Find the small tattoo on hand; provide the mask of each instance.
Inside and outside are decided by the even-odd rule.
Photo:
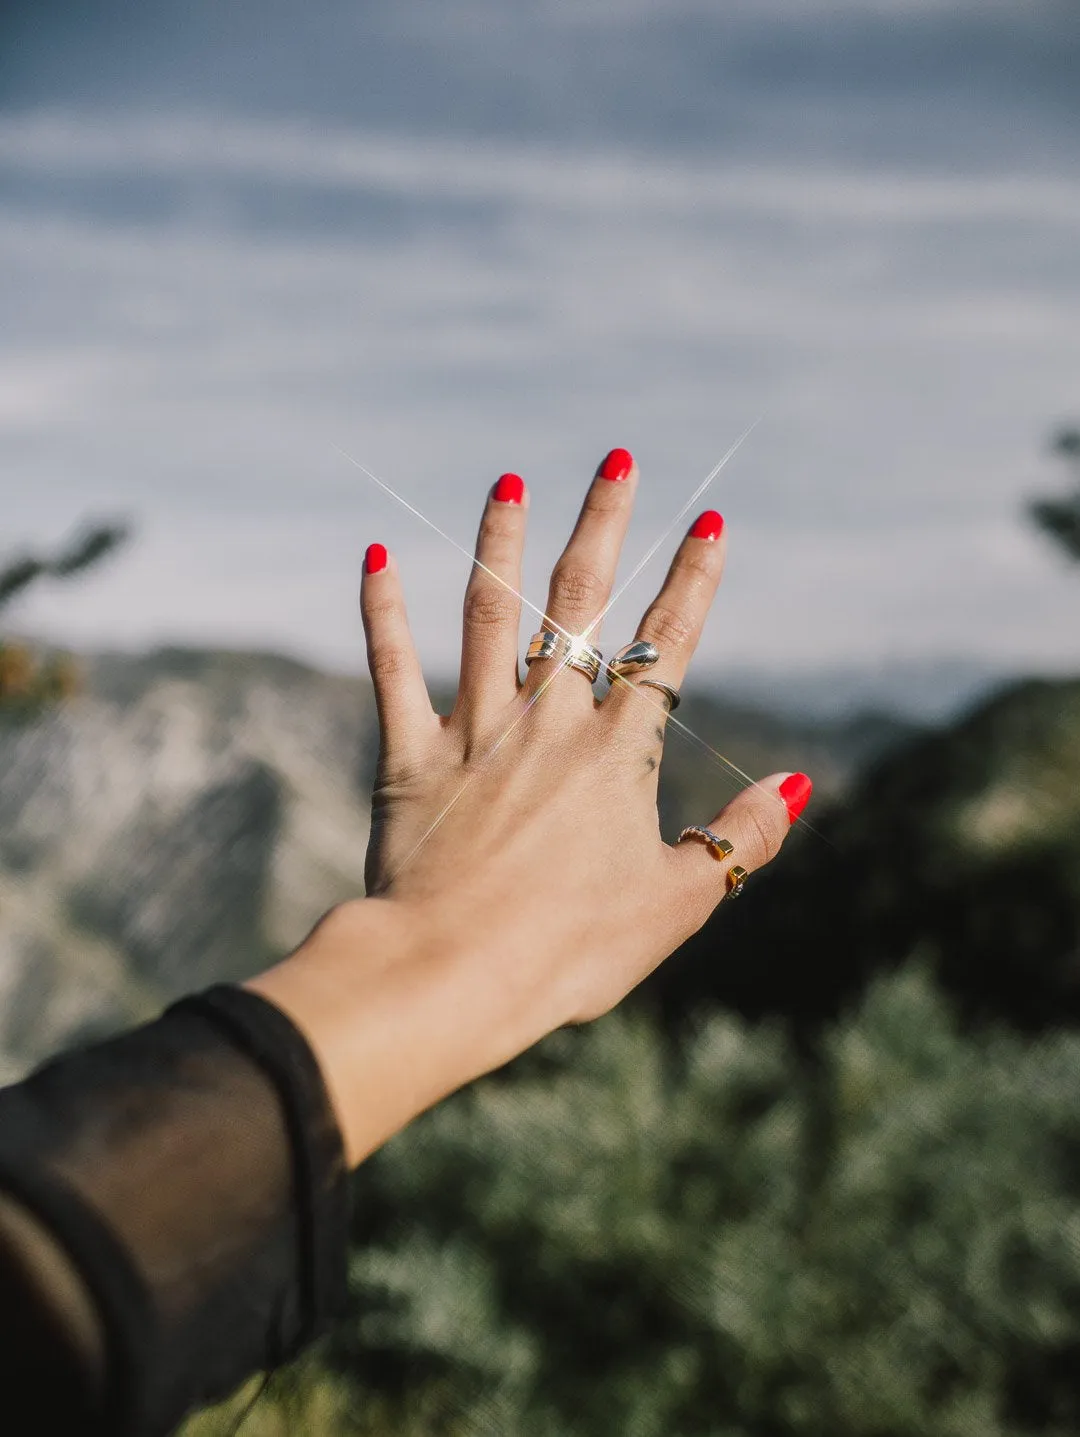
[[[646,764],[649,771],[654,771],[657,767],[657,760],[651,755],[646,756]]]

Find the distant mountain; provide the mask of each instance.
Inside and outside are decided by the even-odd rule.
[[[219,978],[237,978],[294,945],[329,905],[361,890],[368,825],[366,796],[376,742],[370,687],[360,681],[329,677],[277,657],[167,650],[141,658],[104,657],[87,661],[85,694],[37,723],[0,725],[0,1054],[5,1072],[19,1069],[60,1044],[152,1014],[170,998]]]
[[[723,693],[796,717],[836,720],[869,711],[879,711],[922,724],[952,721],[963,709],[985,700],[990,693],[1016,683],[1015,669],[1005,669],[989,660],[955,656],[932,659],[883,659],[879,664],[861,663],[830,667],[819,666],[806,672],[787,671],[781,676],[772,671],[736,668],[725,675]]]
[[[151,1015],[169,999],[213,981],[245,976],[295,945],[330,905],[362,891],[370,785],[378,746],[371,687],[364,680],[330,676],[273,655],[168,649],[140,657],[100,656],[84,659],[84,691],[76,700],[35,722],[0,722],[0,1077],[14,1075],[55,1048]],[[781,768],[804,767],[815,776],[821,796],[841,794],[860,765],[910,733],[910,725],[870,715],[835,723],[778,718],[762,710],[689,694],[679,715],[700,738],[670,731],[661,804],[667,830],[710,816],[742,784],[709,748],[756,776]]]

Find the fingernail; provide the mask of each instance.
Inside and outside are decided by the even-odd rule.
[[[811,796],[813,787],[811,779],[803,773],[794,773],[787,778],[779,785],[779,793],[788,810],[790,821],[793,824],[804,810]]]
[[[615,448],[607,455],[599,469],[599,476],[605,480],[614,481],[625,481],[630,474],[633,464],[633,457],[628,450],[621,448]]]
[[[717,540],[722,534],[724,527],[724,519],[717,511],[705,511],[695,522],[690,532],[690,537],[711,541]]]
[[[515,473],[504,473],[498,480],[494,488],[493,497],[498,502],[514,504],[521,504],[524,496],[524,480]]]
[[[368,574],[378,573],[385,569],[388,561],[388,552],[384,545],[375,542],[367,548],[365,558],[365,569]]]

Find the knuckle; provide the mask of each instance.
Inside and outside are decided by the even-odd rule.
[[[606,480],[599,480],[593,484],[586,494],[582,510],[588,516],[607,516],[622,510],[626,502],[628,486],[624,484],[614,484]]]
[[[748,808],[745,818],[746,833],[745,860],[747,868],[756,868],[766,865],[778,854],[783,842],[783,832],[778,813],[772,812],[772,804],[767,812],[762,802],[756,800]]]
[[[703,581],[711,585],[716,585],[719,570],[716,560],[716,546],[699,546],[692,550],[681,554],[677,561],[677,568],[680,574],[696,581]]]
[[[512,596],[504,590],[485,585],[466,592],[464,604],[464,621],[467,628],[483,630],[518,624],[518,605]]]
[[[647,615],[642,626],[644,637],[661,648],[667,647],[680,649],[692,643],[695,636],[695,625],[682,613],[674,608],[658,605],[652,608]]]
[[[369,667],[373,680],[383,683],[401,678],[412,670],[414,659],[411,649],[402,645],[389,644],[374,646],[369,655]]]
[[[487,550],[504,549],[519,542],[518,512],[511,514],[506,512],[506,505],[500,509],[489,509],[482,518],[479,534],[479,546]]]
[[[365,605],[365,614],[369,623],[376,626],[387,626],[402,621],[404,614],[404,609],[399,596],[384,596],[376,598],[369,598]]]
[[[596,572],[581,564],[565,563],[558,565],[552,575],[551,586],[552,607],[574,611],[587,609],[601,604],[606,592],[606,584]]]

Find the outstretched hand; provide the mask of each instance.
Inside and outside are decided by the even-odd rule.
[[[726,872],[736,863],[751,873],[775,856],[810,786],[801,776],[776,775],[744,790],[718,815],[686,815],[686,823],[705,823],[735,846],[730,859],[720,860],[708,843],[692,841],[673,847],[661,841],[657,812],[657,786],[669,703],[661,692],[627,677],[597,701],[586,675],[552,658],[519,672],[520,585],[529,496],[518,476],[505,474],[487,497],[465,599],[460,687],[449,717],[434,714],[410,636],[397,566],[381,545],[368,550],[362,589],[362,608],[382,737],[367,868],[368,892],[432,917],[443,934],[456,931],[499,956],[490,981],[509,985],[536,1010],[539,1027],[593,1018],[607,1011],[705,921],[726,891]],[[638,485],[638,469],[627,450],[615,450],[604,460],[588,489],[578,521],[552,573],[543,628],[600,643],[598,618],[609,600]],[[699,517],[679,546],[662,587],[641,618],[635,637],[657,647],[660,661],[641,676],[680,687],[723,572],[726,545],[721,515],[709,511]]]
[[[774,857],[811,792],[805,775],[773,775],[743,790],[717,815],[685,815],[733,845],[725,857],[707,840],[665,844],[658,829],[657,788],[669,700],[643,677],[679,689],[696,647],[723,571],[726,542],[720,514],[702,513],[679,545],[661,589],[642,617],[635,638],[653,643],[661,657],[647,672],[620,679],[597,701],[588,677],[555,656],[519,672],[520,579],[529,495],[518,476],[504,474],[487,498],[465,598],[461,674],[454,711],[443,718],[433,710],[410,634],[396,560],[378,543],[367,549],[361,604],[382,737],[366,872],[369,897],[330,916],[304,947],[323,956],[317,986],[343,944],[355,950],[354,966],[339,1003],[362,990],[391,1027],[397,1020],[386,990],[425,1014],[418,1027],[400,1024],[397,1044],[383,1043],[413,1071],[411,1106],[416,1112],[459,1084],[502,1063],[563,1023],[588,1021],[608,1011],[703,923],[726,894],[733,865],[752,873]],[[627,450],[613,450],[596,471],[572,534],[552,573],[543,628],[597,645],[638,483],[638,469]],[[457,1030],[455,1068],[440,1080],[435,1072],[438,1023]],[[375,976],[398,971],[398,953],[408,953],[404,976],[374,989]],[[302,1013],[281,1002],[311,1032],[311,999]]]

